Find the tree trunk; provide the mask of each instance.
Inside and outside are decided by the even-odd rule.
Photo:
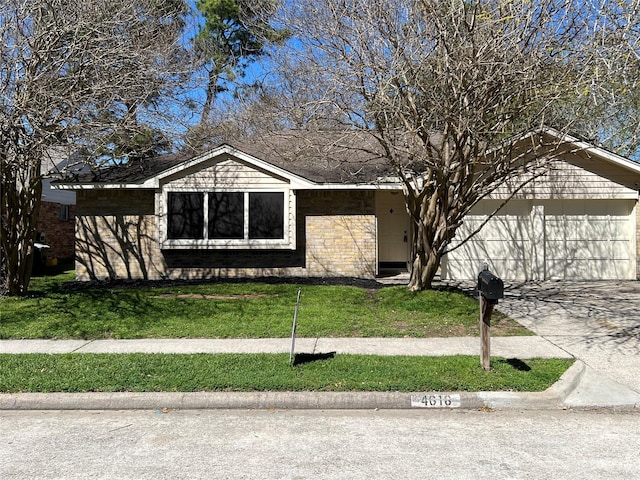
[[[412,291],[419,291],[432,289],[433,285],[432,284],[438,269],[440,260],[435,254],[431,253],[430,255],[418,255],[413,259],[408,288]]]
[[[3,169],[2,192],[2,224],[0,228],[0,242],[2,249],[2,265],[5,287],[9,295],[20,296],[27,294],[32,273],[35,239],[40,209],[42,186],[41,179],[39,175],[40,160],[27,168],[24,177],[20,178],[15,169]]]
[[[451,242],[460,223],[458,215],[459,207],[453,205],[455,199],[450,193],[446,180],[440,179],[435,187],[431,186],[421,190],[412,190],[409,184],[405,190],[406,207],[411,219],[412,229],[412,266],[408,288],[412,291],[419,291],[433,288],[433,281],[439,269],[442,258],[447,247]]]
[[[441,256],[438,252],[441,250],[433,245],[433,230],[429,225],[425,225],[424,220],[414,218],[413,222],[413,255],[409,282],[408,287],[411,291],[419,291],[431,289],[434,277],[437,273],[440,264]],[[416,213],[420,216],[420,211]]]
[[[200,121],[200,125],[204,125],[208,122],[212,107],[214,102],[217,95],[220,91],[220,87],[218,86],[219,76],[217,72],[215,65],[208,73],[208,81],[206,89],[206,96],[204,104]]]

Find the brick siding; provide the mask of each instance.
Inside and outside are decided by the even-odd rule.
[[[74,256],[74,221],[76,213],[76,209],[75,205],[68,205],[68,215],[67,219],[62,219],[61,214],[62,204],[42,201],[38,221],[38,233],[44,234],[44,243],[51,246],[47,256],[61,260],[71,260]],[[41,241],[38,237],[37,241]]]
[[[374,278],[376,269],[376,227],[374,191],[300,191],[297,196],[296,229],[297,246],[295,250],[237,250],[215,249],[191,250],[186,249],[162,250],[160,246],[158,218],[154,213],[155,192],[151,190],[89,190],[77,192],[78,216],[76,222],[76,275],[79,280],[104,279],[184,279],[271,276],[288,276],[315,277],[346,276],[364,278]]]
[[[635,207],[636,217],[636,264],[637,264],[636,269],[636,278],[640,281],[640,200],[638,200]]]

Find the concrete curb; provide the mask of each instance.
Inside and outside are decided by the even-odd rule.
[[[579,385],[585,370],[585,366],[582,361],[576,360],[572,366],[562,375],[558,381],[545,391],[541,392],[479,392],[478,395],[482,400],[486,407],[494,409],[534,409],[538,410],[547,409],[566,409],[565,400]]]
[[[0,394],[0,410],[146,410],[177,409],[183,410],[196,409],[390,409],[438,408],[443,409],[564,409],[563,400],[576,388],[584,371],[584,363],[576,362],[553,387],[543,392],[417,392],[413,393],[391,392],[168,392],[147,393],[127,392],[103,393],[34,393]],[[442,402],[442,398],[455,399],[448,405]],[[432,405],[427,401],[420,403],[420,399],[433,399]]]
[[[112,393],[38,393],[4,394],[0,395],[0,410],[149,410],[170,409],[174,410],[207,409],[316,409],[320,410],[343,409],[402,409],[421,408],[412,406],[412,398],[420,398],[426,396],[456,396],[459,400],[455,406],[425,406],[424,408],[456,409],[507,408],[560,408],[556,401],[550,406],[549,397],[543,393],[513,394],[506,392],[451,393],[447,392],[410,393],[392,392],[237,392],[141,393],[116,392]]]
[[[550,395],[558,397],[563,403],[569,395],[574,392],[582,380],[586,370],[586,366],[584,362],[576,359],[572,365],[565,372],[555,384],[545,391]]]
[[[640,393],[637,392],[603,375],[581,361],[581,369],[576,384],[571,389],[567,390],[563,400],[566,407],[570,408],[589,409],[605,408],[628,409],[636,409],[640,408]]]

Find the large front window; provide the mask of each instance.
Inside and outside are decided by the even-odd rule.
[[[204,210],[203,195],[198,193],[170,193],[168,201],[168,238],[175,239],[204,239]]]
[[[208,238],[213,239],[244,239],[244,194],[240,192],[229,192],[227,193],[209,193],[208,212]]]
[[[169,246],[188,246],[189,242],[180,242],[184,240],[200,241],[200,245],[225,245],[241,247],[257,244],[271,245],[286,240],[286,228],[287,206],[285,191],[275,192],[218,192],[169,192],[167,196],[167,238]]]
[[[249,193],[249,239],[279,239],[283,238],[284,230],[284,194],[276,192],[257,192],[253,193]]]

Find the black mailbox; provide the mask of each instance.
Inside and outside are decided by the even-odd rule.
[[[499,299],[504,297],[504,285],[502,280],[487,270],[482,270],[478,276],[478,293],[488,300],[496,301]]]

